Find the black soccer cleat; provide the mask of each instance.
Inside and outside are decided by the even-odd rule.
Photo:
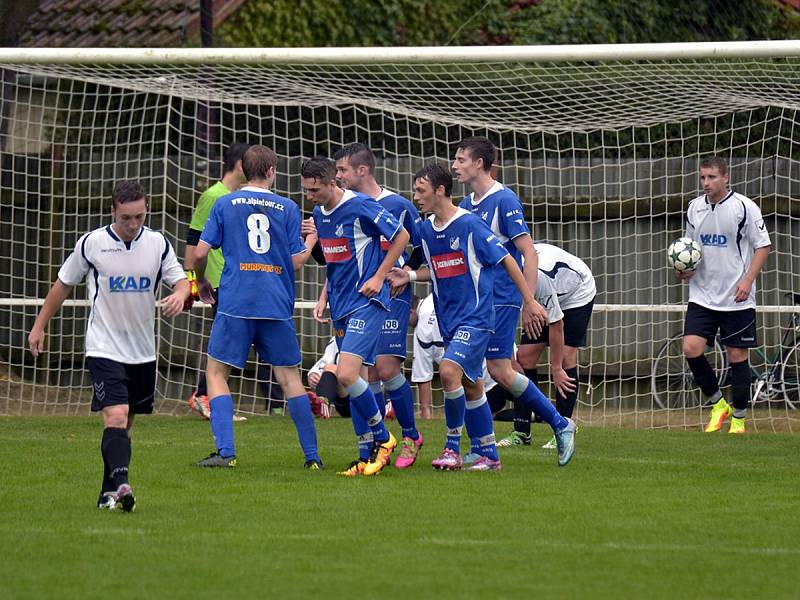
[[[195,463],[193,466],[209,468],[233,468],[237,465],[236,456],[228,457],[223,457],[217,452],[212,452],[209,456]]]
[[[324,465],[321,460],[312,459],[305,462],[304,468],[310,470],[324,470]]]

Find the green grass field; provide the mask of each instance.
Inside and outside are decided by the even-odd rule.
[[[0,418],[0,598],[93,598],[107,597],[212,598],[497,598],[798,598],[800,592],[800,437],[780,434],[737,436],[582,427],[573,463],[558,469],[554,453],[537,447],[506,449],[502,473],[435,473],[428,464],[444,439],[440,420],[422,423],[427,442],[420,464],[405,473],[391,467],[375,478],[344,479],[334,473],[356,455],[351,426],[346,420],[317,421],[325,472],[306,472],[289,418],[254,418],[236,426],[240,466],[234,470],[202,470],[188,466],[212,450],[208,424],[192,417],[142,417],[135,428],[131,481],[139,501],[135,514],[101,511],[94,507],[101,473],[99,417]],[[544,442],[547,431],[536,425],[533,441]],[[498,434],[506,434],[509,424],[498,424]]]

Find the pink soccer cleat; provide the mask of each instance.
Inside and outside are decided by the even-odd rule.
[[[401,449],[399,457],[395,460],[395,467],[399,469],[403,469],[411,467],[416,461],[419,451],[423,445],[423,437],[420,432],[418,439],[415,440],[409,437],[403,437],[401,445]]]
[[[432,461],[433,468],[439,470],[460,470],[463,465],[463,460],[460,454],[449,448],[444,448],[443,452],[438,457]]]

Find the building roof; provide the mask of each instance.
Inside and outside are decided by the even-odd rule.
[[[25,30],[20,36],[18,45],[29,47],[159,47],[198,46],[200,26],[200,0],[43,0],[36,11],[28,19]],[[245,0],[213,0],[214,26],[218,25],[239,8]]]

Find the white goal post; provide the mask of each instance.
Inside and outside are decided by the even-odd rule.
[[[686,292],[666,266],[665,248],[681,234],[686,203],[699,193],[698,164],[702,157],[716,153],[730,161],[732,188],[759,203],[773,241],[773,253],[758,283],[759,335],[769,359],[776,353],[791,309],[783,295],[800,292],[800,133],[800,41],[724,43],[412,48],[238,49],[0,49],[0,414],[74,414],[88,411],[89,386],[81,365],[86,310],[85,291],[81,286],[49,327],[46,356],[35,362],[25,350],[28,330],[50,284],[81,233],[108,221],[110,188],[120,178],[139,178],[151,194],[150,226],[164,231],[182,257],[186,230],[198,195],[219,176],[222,150],[236,140],[272,146],[280,158],[275,189],[310,211],[299,190],[300,162],[358,140],[369,145],[378,156],[377,177],[386,186],[410,197],[413,172],[432,159],[450,163],[458,140],[467,135],[488,135],[499,148],[498,179],[520,195],[535,239],[558,245],[586,260],[597,278],[598,295],[587,347],[580,354],[581,384],[577,418],[589,422],[656,427],[697,427],[704,419],[697,405],[661,409],[651,396],[652,363],[665,340],[681,328]],[[202,336],[208,334],[210,312],[197,305],[188,316],[158,320],[159,411],[181,412],[197,378]],[[320,355],[330,335],[309,313],[324,277],[321,267],[308,265],[298,278],[297,324],[306,368]],[[800,428],[800,414],[778,398],[756,405],[753,421],[757,428],[788,430]],[[254,363],[233,381],[238,412],[260,414],[266,406]]]

